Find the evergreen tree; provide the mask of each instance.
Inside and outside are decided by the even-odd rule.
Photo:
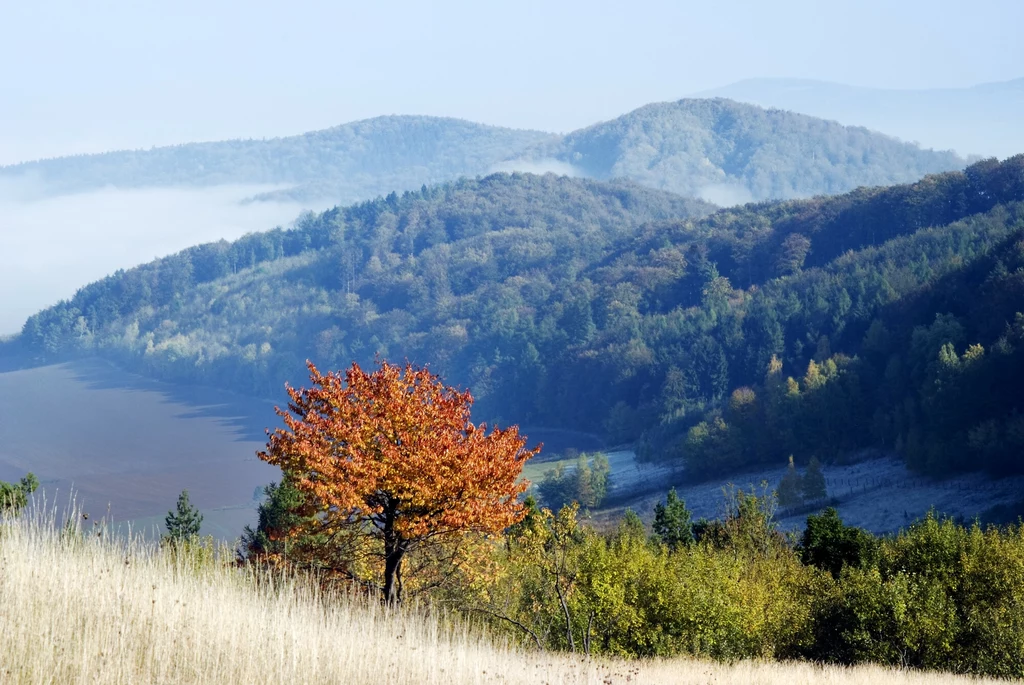
[[[170,511],[165,519],[165,524],[168,531],[164,538],[174,542],[181,542],[191,540],[198,537],[203,517],[199,510],[191,505],[187,489],[183,490],[179,496],[175,511]]]
[[[823,499],[827,497],[827,490],[825,477],[822,471],[821,465],[816,457],[812,457],[802,480],[802,490],[803,496],[806,501],[815,501]]]
[[[667,545],[670,549],[674,550],[682,546],[688,546],[694,542],[694,538],[691,513],[687,508],[684,501],[677,496],[676,490],[672,488],[668,493],[665,503],[658,503],[655,507],[655,517],[653,525],[654,535],[657,540]]]
[[[779,505],[785,507],[794,506],[802,503],[803,499],[803,480],[796,470],[792,454],[790,455],[786,473],[781,480],[777,490],[777,494]]]

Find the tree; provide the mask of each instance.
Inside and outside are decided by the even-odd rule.
[[[283,561],[293,562],[307,556],[307,547],[323,541],[304,537],[299,543],[298,554],[289,554],[288,546],[290,533],[299,530],[316,516],[316,512],[303,492],[295,488],[294,481],[287,473],[279,483],[272,483],[261,489],[265,498],[258,507],[258,522],[256,530],[247,525],[243,531],[239,553],[240,560],[255,561],[273,563]],[[325,551],[330,546],[321,546]]]
[[[486,426],[470,423],[471,393],[444,386],[436,375],[407,363],[404,368],[382,361],[378,369],[368,374],[355,363],[344,373],[321,374],[311,362],[307,362],[313,387],[301,389],[288,388],[288,411],[276,409],[286,425],[270,434],[266,450],[258,453],[260,458],[282,468],[319,514],[292,535],[312,532],[347,538],[360,545],[362,555],[378,560],[374,571],[382,576],[381,597],[390,604],[401,601],[403,560],[412,551],[428,552],[471,532],[489,534],[501,531],[523,518],[524,509],[518,498],[528,485],[518,481],[524,463],[541,449],[527,450],[516,426],[488,431]]]
[[[675,550],[682,546],[687,546],[693,543],[692,517],[683,500],[678,497],[674,487],[669,491],[665,503],[656,503],[653,530],[656,537],[659,541],[667,545],[670,549]]]
[[[198,537],[203,519],[203,515],[190,502],[188,491],[184,489],[178,497],[175,511],[169,511],[164,523],[168,531],[165,538],[174,543],[189,541]]]
[[[784,507],[794,506],[803,502],[803,479],[797,472],[794,463],[792,454],[790,455],[786,473],[783,476],[777,489],[777,495],[779,504]]]
[[[39,482],[35,475],[30,472],[17,483],[11,483],[0,481],[0,514],[9,512],[16,513],[26,506],[29,496],[38,488]]]
[[[610,466],[607,458],[602,452],[591,455],[582,454],[577,457],[575,467],[569,470],[563,462],[544,473],[544,479],[538,486],[539,493],[546,506],[556,509],[576,501],[582,507],[591,508],[599,506],[607,495],[610,476]]]
[[[835,508],[829,507],[822,514],[809,516],[802,538],[799,551],[804,564],[813,566],[829,572],[835,579],[839,579],[843,566],[863,568],[871,563],[875,555],[876,541],[870,534],[863,530],[843,523]]]
[[[811,246],[811,241],[804,235],[797,233],[791,233],[783,240],[775,260],[775,270],[778,275],[784,275],[796,273],[803,267],[806,256]]]
[[[804,499],[811,502],[823,499],[827,497],[827,491],[826,480],[819,462],[816,457],[812,457],[807,468],[802,480],[802,491]]]

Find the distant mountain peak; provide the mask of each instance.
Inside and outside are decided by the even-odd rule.
[[[864,185],[882,185],[915,180],[926,174],[962,168],[966,162],[952,153],[929,151],[858,126],[848,126],[807,115],[717,97],[713,98],[685,98],[672,102],[651,103],[614,119],[569,134],[557,142],[542,144],[524,154],[525,160],[552,159],[572,165],[582,174],[600,179],[627,178],[639,183],[685,195],[699,196],[719,204],[839,193]]]

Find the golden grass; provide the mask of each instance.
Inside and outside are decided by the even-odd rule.
[[[684,659],[649,661],[584,660],[564,655],[537,653],[503,645],[464,627],[451,627],[423,612],[407,611],[389,615],[374,604],[341,598],[329,602],[303,583],[255,583],[251,574],[230,568],[196,568],[141,542],[123,543],[93,537],[62,536],[56,528],[37,519],[0,523],[0,683],[296,683],[382,684],[541,683],[562,684],[657,683],[895,685],[983,682],[954,676],[864,668],[848,669],[800,664],[743,663],[727,665]]]

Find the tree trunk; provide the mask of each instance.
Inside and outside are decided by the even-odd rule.
[[[400,603],[402,586],[401,579],[401,566],[406,549],[406,542],[395,529],[395,512],[392,505],[385,513],[384,541],[385,563],[383,598],[387,604],[396,605]]]

